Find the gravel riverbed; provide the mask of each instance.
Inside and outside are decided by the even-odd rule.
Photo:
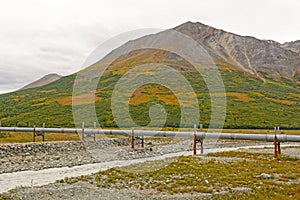
[[[87,142],[83,143],[79,141],[73,142],[32,143],[20,144],[4,144],[0,145],[0,174],[19,171],[36,170],[59,167],[69,167],[93,163],[99,163],[120,160],[131,160],[149,157],[154,157],[170,153],[178,152],[191,151],[193,146],[193,140],[149,140],[145,142],[145,148],[141,148],[137,145],[134,151],[130,147],[130,138],[107,138],[92,142]],[[63,183],[52,183],[44,186],[26,187],[18,187],[14,192],[9,195],[9,199],[107,199],[187,199],[197,199],[211,196],[208,194],[181,194],[169,196],[150,189],[145,190],[131,189],[133,188],[117,189],[113,188],[109,189],[97,187],[87,182],[78,182],[70,185]],[[273,145],[270,143],[239,141],[224,141],[206,140],[204,144],[204,151],[211,149],[217,149],[221,151],[222,148],[264,145]],[[289,148],[283,150],[283,153],[297,157],[300,155],[300,148]],[[267,153],[273,153],[273,148],[266,149],[241,149],[240,151],[262,152]]]
[[[99,140],[95,142],[90,141],[86,142],[77,141],[71,142],[59,142],[37,143],[9,144],[0,144],[0,174],[5,173],[29,170],[39,170],[48,168],[69,167],[86,164],[106,162],[116,160],[128,160],[149,157],[154,157],[160,155],[177,152],[189,151],[192,150],[193,144],[193,140],[173,139],[151,139],[145,141],[145,148],[141,148],[138,144],[134,150],[131,149],[131,142],[130,138],[125,137],[123,138],[115,138],[111,139],[107,138]],[[204,149],[228,147],[238,147],[261,144],[265,144],[267,143],[247,142],[243,141],[237,142],[230,142],[226,141],[218,142],[214,140],[208,140],[204,142]]]

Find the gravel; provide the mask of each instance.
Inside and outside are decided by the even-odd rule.
[[[119,189],[113,188],[105,188],[97,187],[93,185],[86,182],[79,182],[72,184],[60,184],[56,183],[50,184],[46,186],[30,188],[18,188],[15,193],[10,194],[10,199],[14,199],[47,200],[59,199],[70,200],[92,199],[115,200],[119,199],[122,200],[145,200],[176,199],[180,200],[197,199],[205,197],[209,197],[212,195],[207,193],[189,194],[175,194],[171,196],[163,193],[159,193],[155,190],[151,189],[140,190],[136,188]]]
[[[37,143],[9,144],[0,144],[0,174],[20,171],[33,170],[39,170],[48,168],[69,167],[92,163],[99,163],[117,160],[129,160],[149,157],[153,157],[170,153],[188,151],[192,150],[193,144],[191,140],[176,139],[170,140],[152,140],[151,138],[145,142],[145,148],[141,148],[138,143],[133,151],[130,147],[131,142],[129,138],[126,137],[122,138],[115,138],[111,139],[107,138],[99,140],[95,142],[82,142],[78,141],[70,142],[59,142]],[[257,146],[257,143],[241,142],[217,142],[214,140],[207,140],[204,144],[205,149],[228,147],[248,146],[252,144]]]
[[[80,142],[56,142],[54,143],[37,143],[15,144],[5,144],[0,146],[0,173],[4,173],[20,171],[31,170],[38,170],[48,168],[79,165],[96,162],[96,160],[85,150],[85,146]]]
[[[175,140],[170,141],[146,139],[145,146],[142,150],[137,144],[133,151],[130,147],[130,138],[117,138],[111,139],[107,138],[92,142],[63,142],[41,143],[13,144],[4,144],[0,146],[0,173],[12,172],[30,170],[38,170],[48,168],[83,165],[83,164],[104,162],[116,160],[129,160],[146,157],[153,157],[164,154],[178,152],[188,151],[192,150],[193,144],[191,140]],[[211,194],[177,194],[172,196],[149,189],[145,190],[133,189],[100,188],[87,182],[78,182],[74,184],[54,183],[37,187],[19,187],[9,194],[9,199],[28,199],[32,200],[47,199],[111,199],[120,199],[124,200],[131,199],[197,199],[205,197],[211,197]],[[267,143],[242,141],[222,141],[217,143],[213,140],[206,140],[204,143],[204,150],[227,147],[241,147],[245,146],[271,144]],[[300,148],[289,148],[281,150],[285,154],[299,156]],[[243,149],[240,151],[262,152],[273,153],[273,149]],[[217,158],[225,162],[232,162],[237,158]],[[248,192],[250,188],[236,188],[236,191],[244,192]]]

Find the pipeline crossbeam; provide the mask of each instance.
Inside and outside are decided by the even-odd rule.
[[[134,130],[134,136],[146,136],[169,137],[190,138],[194,138],[194,133],[197,139],[219,139],[242,140],[252,140],[273,142],[274,140],[275,134],[250,134],[228,133],[202,132],[193,133],[193,131],[189,132],[185,131],[186,132],[176,131],[163,131],[141,130]],[[41,128],[35,127],[37,128],[17,127],[0,127],[0,131],[15,132],[34,132],[34,131],[38,132],[65,133],[73,133],[82,134],[83,129],[79,128]],[[126,135],[131,136],[132,134],[132,130],[115,130],[84,128],[84,133],[89,134]],[[300,142],[300,136],[295,135],[276,134],[278,142]]]

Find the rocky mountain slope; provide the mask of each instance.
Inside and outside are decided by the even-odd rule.
[[[219,29],[197,22],[187,22],[169,30],[171,30],[175,30],[190,37],[199,43],[207,52],[212,58],[215,63],[222,66],[226,65],[238,70],[244,72],[254,75],[264,81],[267,78],[274,78],[272,79],[284,78],[298,82],[300,79],[300,55],[299,51],[300,45],[300,41],[290,42],[283,44],[270,40],[260,40],[254,37],[246,36],[242,36]],[[108,60],[121,52],[125,52],[127,51],[136,45],[143,44],[151,44],[163,39],[168,34],[157,33],[159,34],[150,35],[128,42],[113,51],[104,58]],[[88,72],[93,76],[93,69],[100,66],[94,65],[86,70]]]
[[[298,41],[288,42],[287,42],[281,45],[281,47],[295,52],[299,54],[300,54],[300,40],[296,40]]]
[[[63,76],[54,73],[46,75],[39,79],[27,85],[20,89],[23,90],[33,88],[34,88],[46,85],[55,81],[61,78]]]
[[[224,62],[239,69],[240,70],[254,74],[263,79],[265,78],[265,76],[274,78],[283,77],[291,79],[298,75],[299,75],[300,63],[300,56],[299,52],[289,51],[289,49],[295,49],[299,48],[299,41],[280,45],[276,42],[270,42],[247,36],[242,36],[231,33],[205,25],[198,22],[196,23],[188,22],[174,28],[174,29],[187,35],[198,41],[206,49],[216,62]]]

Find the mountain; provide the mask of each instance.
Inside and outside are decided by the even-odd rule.
[[[55,81],[56,81],[62,77],[63,76],[54,73],[46,75],[39,79],[27,85],[20,89],[20,90],[24,90],[32,88],[40,87],[46,85]]]
[[[242,36],[231,33],[205,25],[198,22],[196,23],[188,22],[186,23],[174,28],[174,29],[191,37],[203,45],[203,46],[209,53],[213,57],[216,62],[222,62],[233,66],[242,71],[253,74],[262,79],[266,78],[265,76],[274,78],[278,77],[282,77],[290,79],[294,78],[299,75],[300,67],[300,53],[287,50],[299,47],[299,41],[294,43],[287,43],[282,46],[278,43],[274,41],[271,42],[257,39],[253,37],[246,36]]]
[[[296,40],[298,41],[288,42],[287,42],[281,45],[281,47],[295,52],[299,54],[300,52],[300,40]]]
[[[0,95],[0,119],[4,126],[27,126],[40,125],[45,121],[47,126],[58,127],[74,127],[73,112],[80,112],[84,116],[89,114],[90,110],[95,108],[98,120],[102,127],[118,127],[112,111],[112,103],[111,98],[117,84],[125,75],[129,77],[126,83],[135,78],[146,80],[157,72],[145,67],[137,74],[127,73],[139,66],[150,63],[158,63],[169,66],[180,72],[189,83],[196,94],[191,94],[180,88],[179,79],[169,79],[177,88],[170,88],[157,84],[148,84],[137,87],[133,94],[120,91],[119,95],[129,97],[129,102],[119,102],[129,106],[131,118],[140,126],[146,126],[151,120],[149,109],[154,105],[160,104],[164,107],[166,115],[166,127],[178,127],[181,119],[181,105],[173,89],[177,89],[184,97],[183,106],[193,110],[193,97],[197,98],[200,111],[200,123],[207,127],[210,123],[211,115],[211,96],[220,96],[218,92],[210,93],[206,81],[191,65],[188,61],[173,52],[160,49],[142,49],[130,51],[133,46],[152,44],[167,41],[165,34],[175,30],[191,37],[206,50],[218,68],[225,86],[227,101],[227,107],[225,123],[225,128],[271,128],[275,126],[292,129],[299,129],[300,97],[300,54],[290,49],[297,49],[297,42],[281,44],[271,40],[260,40],[253,37],[237,35],[199,23],[188,22],[174,28],[155,34],[149,35],[127,42],[104,57],[104,61],[113,60],[98,82],[98,71],[104,63],[98,62],[79,72],[85,75],[79,82],[76,78],[78,73],[66,76],[44,86],[22,90],[7,94]],[[191,46],[177,47],[177,43],[172,43],[170,47],[182,52],[194,52]],[[84,93],[77,93],[72,97],[75,78],[78,84],[82,84],[82,88],[86,89]],[[93,92],[88,89],[90,85],[97,81],[95,98],[91,99]],[[124,51],[128,53],[114,59],[117,54]],[[160,80],[165,79],[164,74],[158,74]],[[85,121],[87,125],[92,125],[93,121]],[[76,110],[72,110],[72,105]]]

